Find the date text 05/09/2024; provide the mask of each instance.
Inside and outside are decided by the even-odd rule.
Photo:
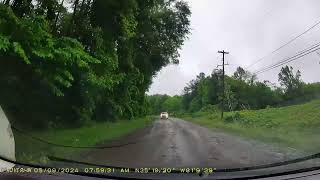
[[[111,168],[99,168],[93,167],[79,168],[25,168],[21,167],[17,168],[13,168],[2,170],[2,172],[17,173],[69,173],[71,174],[80,172],[91,173],[140,173],[144,174],[151,173],[160,173],[164,174],[175,173],[200,173],[211,174],[215,172],[216,168],[210,168],[212,167],[206,168],[132,168],[123,168],[119,169]]]

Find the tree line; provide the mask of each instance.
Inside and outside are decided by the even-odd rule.
[[[295,73],[292,67],[286,66],[281,69],[278,75],[278,79],[280,86],[278,86],[268,81],[258,82],[256,75],[249,72],[240,67],[239,66],[232,76],[225,75],[225,87],[224,91],[225,95],[224,102],[224,107],[222,107],[222,70],[214,70],[211,75],[207,76],[203,73],[200,73],[195,79],[190,81],[184,89],[182,95],[173,97],[165,95],[153,95],[148,97],[148,101],[151,106],[148,111],[152,114],[156,114],[162,111],[177,112],[195,112],[212,108],[219,109],[223,109],[226,111],[231,111],[251,109],[262,109],[271,106],[282,106],[305,102],[316,98],[320,98],[320,83],[304,83],[301,79],[301,73],[298,69]]]
[[[189,33],[189,18],[191,13],[187,3],[182,0],[0,0],[0,102],[12,121],[21,125],[37,127],[60,126],[78,126],[93,121],[112,121],[118,119],[130,119],[147,113],[147,107],[145,93],[152,82],[152,77],[163,67],[171,63],[178,63],[178,51]]]

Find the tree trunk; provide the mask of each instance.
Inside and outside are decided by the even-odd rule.
[[[10,0],[5,0],[5,3],[4,4],[9,6],[10,4]]]
[[[60,15],[61,13],[61,9],[62,11],[63,5],[65,0],[62,0],[61,4],[59,6],[58,12],[55,19],[54,26],[55,30],[57,30],[57,23]]]
[[[82,0],[81,7],[80,8],[80,12],[82,12],[84,8],[85,2],[87,0]]]
[[[73,15],[73,20],[75,18],[78,7],[79,3],[79,0],[75,0],[74,4]]]
[[[74,28],[76,24],[76,16],[78,8],[79,2],[79,0],[75,0],[74,5],[73,12],[71,20],[71,27],[69,31],[69,34],[72,36],[74,34],[75,30],[74,29],[76,28]]]
[[[86,8],[84,13],[89,13],[90,11],[92,0],[88,0]]]

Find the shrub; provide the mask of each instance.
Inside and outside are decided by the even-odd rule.
[[[210,104],[206,105],[203,107],[202,107],[200,111],[203,112],[208,112],[215,113],[219,112],[219,107],[217,105],[213,105]]]
[[[239,112],[234,113],[233,115],[225,117],[224,120],[224,122],[229,123],[242,123],[244,122],[244,118],[241,116]]]

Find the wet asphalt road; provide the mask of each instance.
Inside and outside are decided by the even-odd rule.
[[[225,168],[232,168],[268,164],[283,161],[288,159],[288,155],[277,149],[269,145],[254,141],[248,140],[229,134],[208,129],[180,119],[170,119],[168,120],[157,120],[150,126],[135,132],[114,142],[108,142],[101,144],[110,146],[114,145],[125,144],[129,142],[136,142],[125,146],[103,149],[96,149],[85,152],[82,156],[85,161],[97,164],[102,164],[116,166],[137,168],[138,167],[202,167]]]

